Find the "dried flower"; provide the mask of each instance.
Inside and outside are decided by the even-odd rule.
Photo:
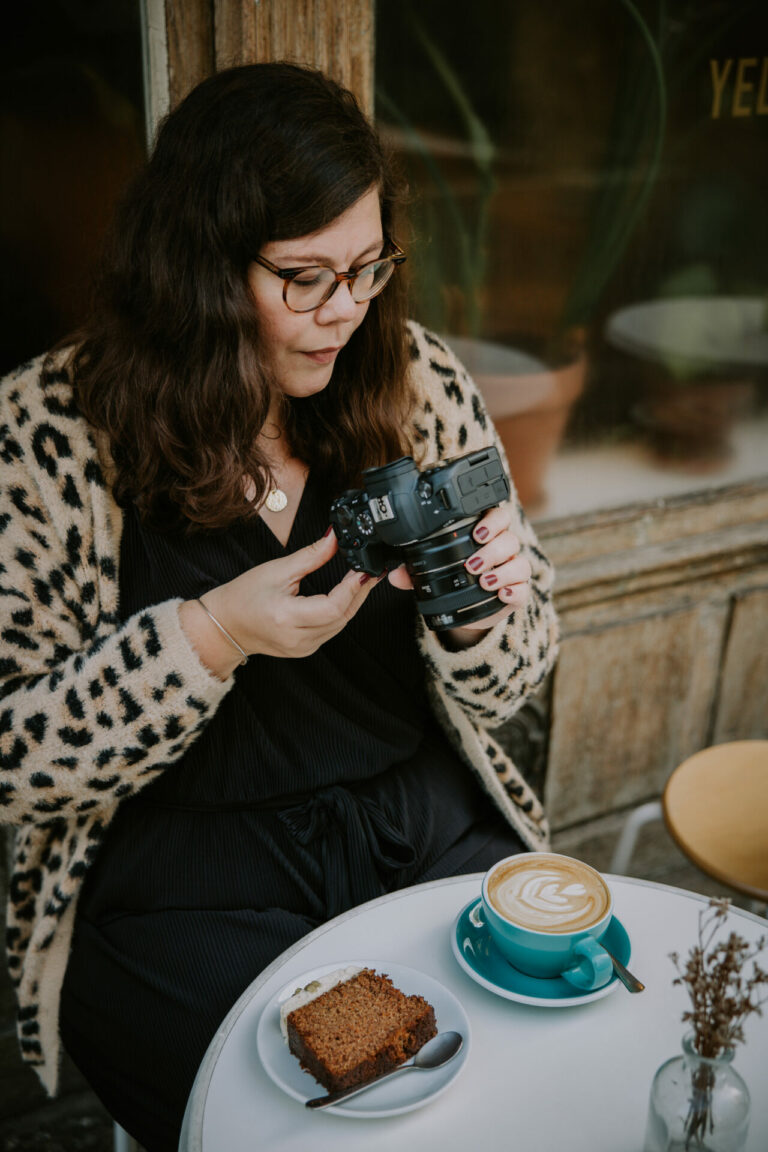
[[[731,902],[726,898],[712,899],[699,913],[698,942],[691,949],[682,968],[678,954],[671,952],[670,957],[679,974],[673,983],[687,986],[692,1008],[682,1014],[682,1021],[690,1023],[693,1033],[695,1050],[703,1057],[715,1058],[725,1050],[744,1040],[743,1021],[752,1013],[762,1016],[762,1005],[768,1001],[768,975],[754,959],[766,946],[768,939],[764,934],[752,946],[733,930],[725,940],[715,940],[716,935],[727,919]],[[752,960],[751,972],[747,974],[744,968]]]

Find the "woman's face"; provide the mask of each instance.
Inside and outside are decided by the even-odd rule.
[[[248,271],[249,286],[260,317],[263,346],[282,391],[289,396],[298,398],[310,396],[324,389],[330,380],[338,353],[346,344],[367,313],[369,302],[357,303],[353,300],[347,283],[340,283],[329,300],[314,311],[303,313],[290,312],[283,299],[283,280],[267,269],[253,262]],[[259,254],[281,269],[322,264],[341,272],[351,270],[380,255],[384,242],[378,192],[374,187],[328,226],[304,237],[267,243]]]

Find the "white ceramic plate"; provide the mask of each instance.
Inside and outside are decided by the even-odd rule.
[[[439,1031],[452,1030],[460,1032],[465,1042],[455,1058],[442,1068],[429,1071],[412,1071],[384,1080],[345,1102],[320,1110],[332,1114],[360,1119],[388,1117],[417,1109],[441,1094],[456,1078],[466,1062],[470,1044],[470,1023],[462,1005],[446,987],[427,974],[393,962],[379,959],[344,959],[335,963],[316,967],[293,978],[263,1010],[257,1030],[257,1050],[265,1071],[282,1090],[302,1104],[325,1091],[310,1074],[303,1071],[283,1040],[279,1024],[280,1006],[296,989],[333,970],[356,964],[389,976],[396,987],[408,995],[422,995],[433,1005]]]

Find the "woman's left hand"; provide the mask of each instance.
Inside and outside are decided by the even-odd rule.
[[[502,505],[489,510],[480,520],[472,533],[479,547],[465,562],[466,569],[479,577],[480,587],[497,593],[501,605],[497,613],[467,625],[440,634],[450,636],[453,646],[462,647],[472,645],[484,633],[515,610],[525,605],[530,592],[531,567],[527,559],[519,555],[520,542],[511,529],[512,516],[509,505]],[[405,567],[402,565],[388,574],[389,581],[397,588],[412,589],[412,583]]]

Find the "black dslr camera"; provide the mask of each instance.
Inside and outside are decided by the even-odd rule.
[[[413,583],[419,611],[430,629],[437,630],[457,627],[491,615],[500,608],[497,595],[482,588],[475,576],[464,567],[464,562],[477,549],[471,534],[483,512],[509,498],[509,486],[497,448],[491,446],[419,472],[409,455],[382,467],[370,468],[363,473],[364,488],[347,491],[333,502],[329,516],[342,553],[352,568],[376,576],[404,562]]]

